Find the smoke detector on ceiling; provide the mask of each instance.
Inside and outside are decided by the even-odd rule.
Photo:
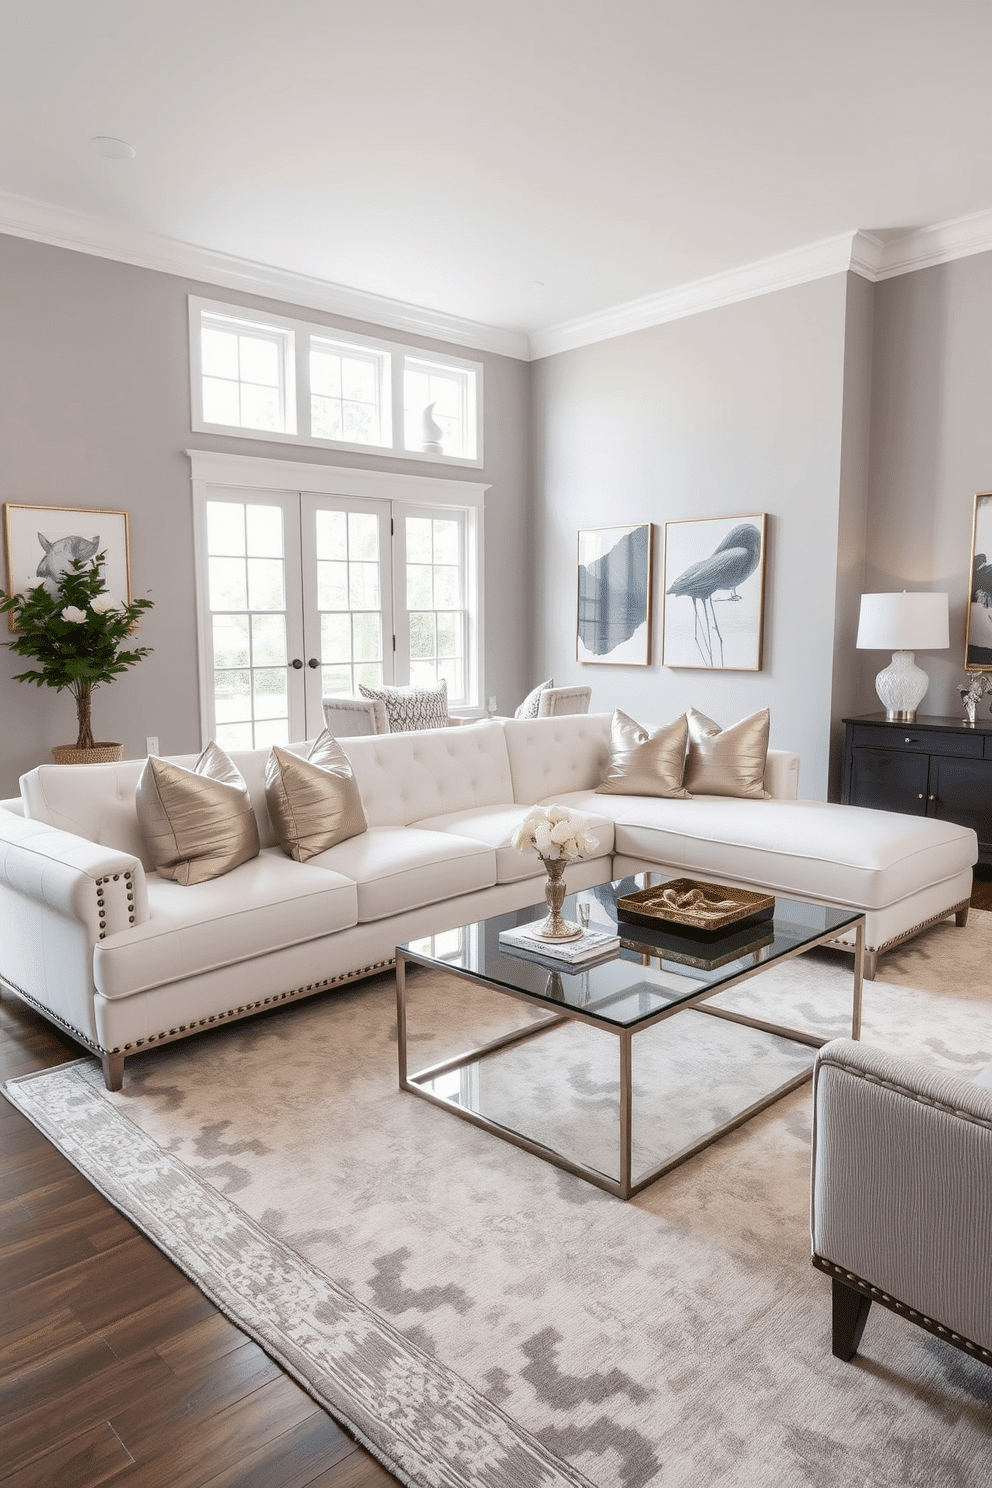
[[[125,141],[117,138],[105,136],[95,136],[90,139],[89,144],[91,149],[97,154],[107,159],[121,160],[133,158],[136,153],[134,147]]]

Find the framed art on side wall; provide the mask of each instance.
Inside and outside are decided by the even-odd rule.
[[[663,665],[668,667],[701,668],[720,670],[761,670],[762,659],[764,578],[766,514],[672,521],[665,524]]]
[[[652,524],[639,524],[579,530],[578,535],[578,567],[577,660],[586,663],[649,665],[650,654],[652,553]]]
[[[971,550],[969,562],[970,586],[966,616],[965,667],[972,671],[992,671],[992,492],[975,494]]]
[[[106,591],[127,603],[131,603],[128,518],[127,512],[63,507],[50,507],[4,503],[4,526],[6,553],[6,588],[8,593],[22,593],[42,583],[53,592],[60,575],[69,568],[74,557],[86,562],[105,551],[104,575]]]

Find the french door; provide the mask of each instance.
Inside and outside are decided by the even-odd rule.
[[[200,581],[202,694],[206,734],[227,749],[248,749],[315,736],[323,727],[322,699],[326,694],[357,693],[360,683],[373,686],[394,681],[392,544],[390,503],[378,499],[226,487],[208,487]]]

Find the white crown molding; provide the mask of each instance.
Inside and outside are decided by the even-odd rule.
[[[853,230],[793,251],[733,269],[530,334],[530,356],[536,359],[640,330],[853,269],[869,278],[875,275],[865,270],[881,246],[876,239]]]
[[[876,278],[882,280],[972,255],[992,250],[992,209],[920,229],[884,245]]]
[[[0,232],[297,305],[403,331],[410,334],[526,360],[530,356],[526,335],[325,281],[314,277],[164,237],[131,224],[0,192]]]

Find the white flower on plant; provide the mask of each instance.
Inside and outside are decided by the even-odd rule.
[[[83,623],[88,619],[86,611],[70,605],[65,607],[61,612],[61,617],[64,621],[77,624]]]
[[[599,848],[598,838],[588,830],[586,817],[581,813],[574,813],[556,803],[544,807],[538,806],[531,809],[521,822],[511,838],[511,846],[520,851],[535,851],[543,859],[554,861],[562,858],[573,861],[593,855]]]
[[[120,601],[107,592],[102,592],[91,600],[90,607],[96,614],[101,615],[120,608]]]

